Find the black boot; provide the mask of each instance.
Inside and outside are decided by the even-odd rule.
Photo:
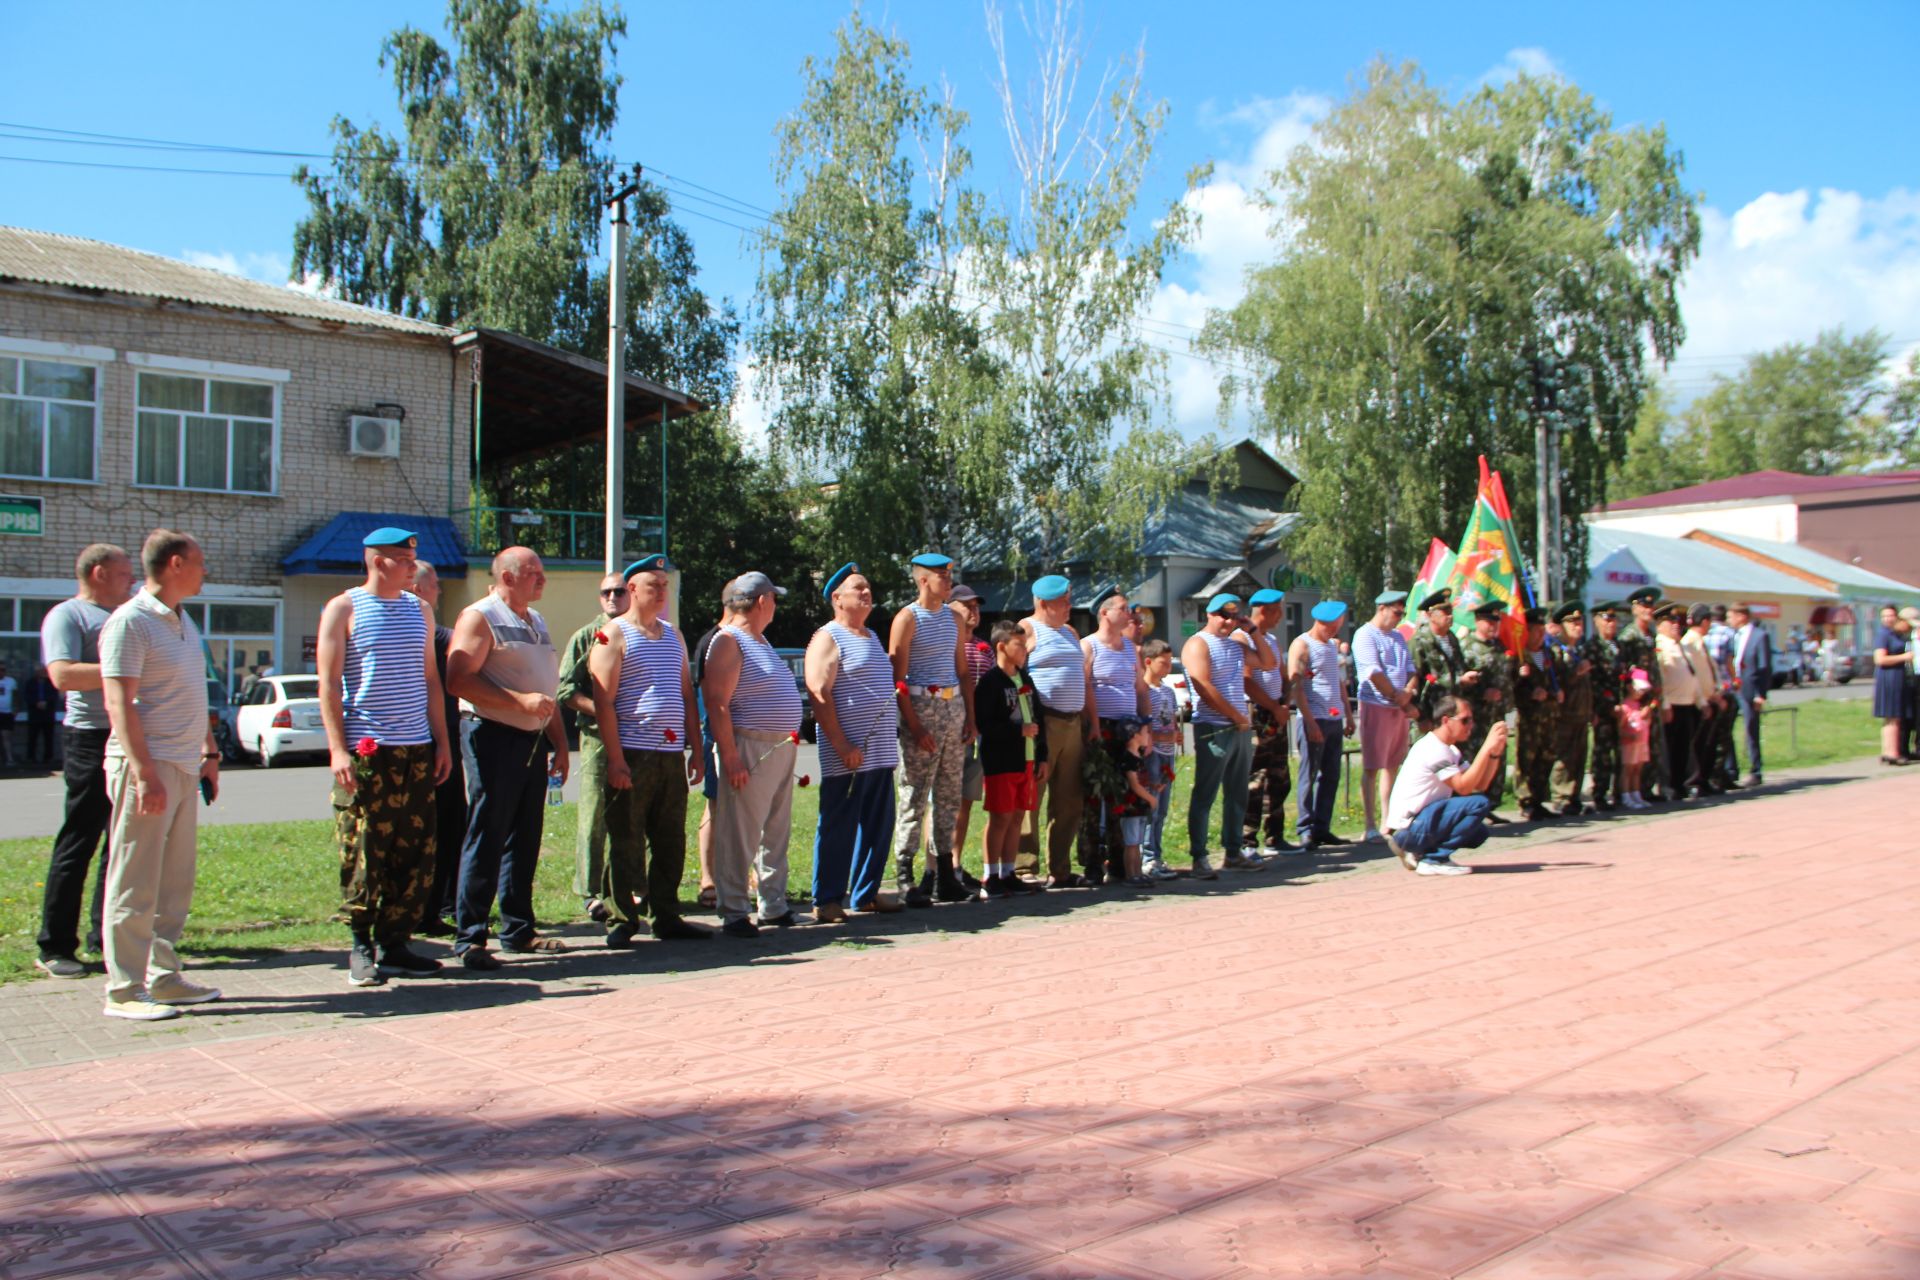
[[[951,855],[939,860],[936,872],[933,895],[936,901],[944,903],[968,902],[973,896],[956,874]]]

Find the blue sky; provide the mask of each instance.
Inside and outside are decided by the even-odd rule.
[[[1705,250],[1686,288],[1690,340],[1671,378],[1684,396],[1743,353],[1814,335],[1823,325],[1880,326],[1903,349],[1920,344],[1920,161],[1911,98],[1911,52],[1920,46],[1920,4],[1446,5],[1152,4],[1114,1],[1087,5],[1082,22],[1096,64],[1145,42],[1148,91],[1170,108],[1147,204],[1181,199],[1190,166],[1215,162],[1212,184],[1188,195],[1205,219],[1200,239],[1153,303],[1159,333],[1174,334],[1237,297],[1241,270],[1265,252],[1264,221],[1246,199],[1260,176],[1377,55],[1420,62],[1432,82],[1457,93],[1518,68],[1561,73],[1597,98],[1622,123],[1664,123],[1706,201]],[[395,126],[395,96],[375,57],[384,32],[406,21],[438,31],[444,6],[415,0],[330,0],[324,7],[201,1],[173,6],[115,0],[85,5],[11,4],[0,59],[0,135],[33,126],[302,152],[325,152],[331,116]],[[801,59],[827,49],[842,3],[791,2],[631,7],[619,64],[625,76],[617,155],[752,204],[772,206],[772,129],[797,100]],[[303,197],[284,179],[134,172],[0,161],[0,222],[78,234],[282,280]],[[982,10],[973,3],[869,5],[868,18],[906,37],[923,80],[945,76],[975,120],[970,138],[985,185],[1009,183]],[[276,172],[292,162],[45,143],[0,136],[0,156]],[[745,302],[756,268],[740,234],[690,201],[679,206],[712,291]],[[1214,371],[1189,358],[1171,360],[1173,416],[1191,430],[1212,426]]]

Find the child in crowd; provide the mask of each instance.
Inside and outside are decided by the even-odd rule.
[[[1112,868],[1112,876],[1135,888],[1152,887],[1156,881],[1142,873],[1142,844],[1157,802],[1157,794],[1149,784],[1149,771],[1157,768],[1149,762],[1155,751],[1149,721],[1125,719],[1120,721],[1107,745],[1126,787],[1125,792],[1113,801],[1112,810],[1122,855],[1121,865]]]
[[[1647,670],[1637,667],[1629,672],[1630,690],[1628,698],[1615,710],[1623,771],[1620,803],[1630,809],[1646,809],[1650,807],[1640,794],[1642,772],[1650,757],[1649,739],[1654,709],[1648,699],[1651,687]]]
[[[996,663],[976,684],[974,699],[987,819],[981,899],[1009,898],[1025,888],[1013,873],[1024,816],[1037,808],[1037,785],[1047,777],[1046,742],[1040,731],[1038,702],[1024,665],[1027,657],[1026,637],[1016,622],[1005,620],[995,623],[989,635]]]
[[[1177,695],[1165,682],[1174,661],[1171,646],[1164,640],[1155,639],[1147,642],[1140,651],[1149,688],[1150,710],[1149,730],[1153,746],[1144,780],[1156,798],[1142,847],[1141,874],[1160,881],[1178,878],[1178,874],[1166,866],[1163,855],[1163,829],[1168,816],[1176,758],[1181,737]]]

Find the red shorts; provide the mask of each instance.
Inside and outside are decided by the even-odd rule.
[[[987,813],[1031,812],[1037,809],[1037,793],[1032,764],[1028,763],[1022,773],[989,774],[984,776],[984,807]]]

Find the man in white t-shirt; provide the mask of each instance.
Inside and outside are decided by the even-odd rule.
[[[1392,789],[1387,806],[1385,823],[1386,841],[1407,868],[1423,875],[1465,875],[1473,870],[1450,860],[1458,849],[1479,847],[1487,838],[1486,817],[1492,806],[1485,793],[1501,763],[1508,732],[1504,721],[1494,723],[1473,762],[1464,766],[1460,745],[1468,740],[1474,729],[1474,710],[1465,699],[1446,695],[1433,708],[1434,730],[1412,746]]]

